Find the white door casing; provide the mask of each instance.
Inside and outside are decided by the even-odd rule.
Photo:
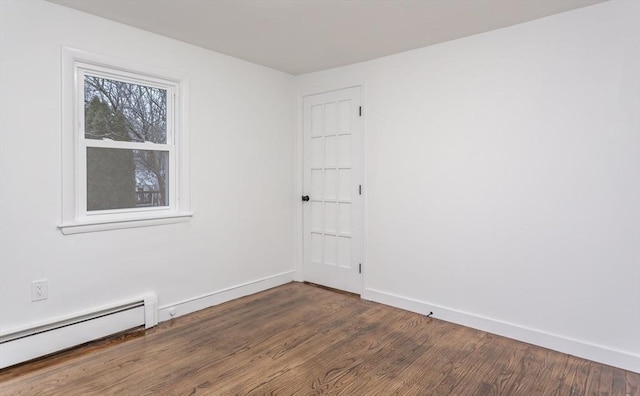
[[[362,236],[362,128],[360,98],[361,90],[358,86],[307,96],[303,100],[303,196],[308,196],[310,200],[303,202],[303,268],[304,280],[334,288],[360,294],[361,290]]]

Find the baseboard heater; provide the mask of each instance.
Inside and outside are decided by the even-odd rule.
[[[144,325],[146,329],[155,326],[158,322],[158,306],[156,294],[149,294],[142,297],[120,302],[107,306],[98,307],[94,309],[25,328],[15,329],[0,333],[0,369],[40,357],[91,341]]]

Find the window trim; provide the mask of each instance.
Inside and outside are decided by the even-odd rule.
[[[58,227],[63,234],[70,234],[147,226],[188,221],[192,216],[190,209],[189,184],[189,134],[187,110],[189,82],[186,76],[175,72],[136,64],[119,59],[63,46],[61,59],[62,85],[62,219]],[[86,182],[81,181],[86,174],[86,158],[82,159],[87,144],[80,134],[84,129],[82,123],[84,119],[84,74],[88,71],[91,76],[105,72],[104,78],[118,78],[122,77],[122,81],[140,84],[148,82],[150,86],[165,88],[169,87],[175,98],[169,98],[169,90],[167,100],[172,102],[174,119],[168,120],[167,144],[135,143],[136,149],[148,149],[162,151],[171,151],[169,169],[169,206],[159,207],[151,209],[125,209],[87,212],[86,207]],[[104,146],[125,148],[129,142],[104,142],[97,140],[88,147]]]

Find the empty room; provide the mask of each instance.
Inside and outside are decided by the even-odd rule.
[[[640,0],[0,0],[0,395],[640,395]]]

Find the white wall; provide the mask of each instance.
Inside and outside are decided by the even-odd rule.
[[[1,0],[0,5],[0,102],[1,119],[0,150],[0,331],[26,326],[153,291],[157,293],[161,308],[188,301],[177,309],[179,314],[219,301],[219,296],[200,297],[228,288],[266,278],[270,279],[242,290],[254,290],[291,279],[293,267],[293,232],[292,195],[294,108],[290,90],[292,76],[45,2]],[[56,228],[61,219],[61,85],[60,58],[63,45],[187,74],[190,79],[191,200],[194,217],[187,223],[65,236]],[[31,281],[42,278],[49,280],[49,300],[31,303]],[[169,317],[163,310],[161,320]]]
[[[479,35],[368,62],[297,77],[300,95],[365,81],[364,106],[365,121],[367,254],[364,297],[422,312],[432,311],[439,317],[640,372],[640,76],[640,2],[614,1]]]

